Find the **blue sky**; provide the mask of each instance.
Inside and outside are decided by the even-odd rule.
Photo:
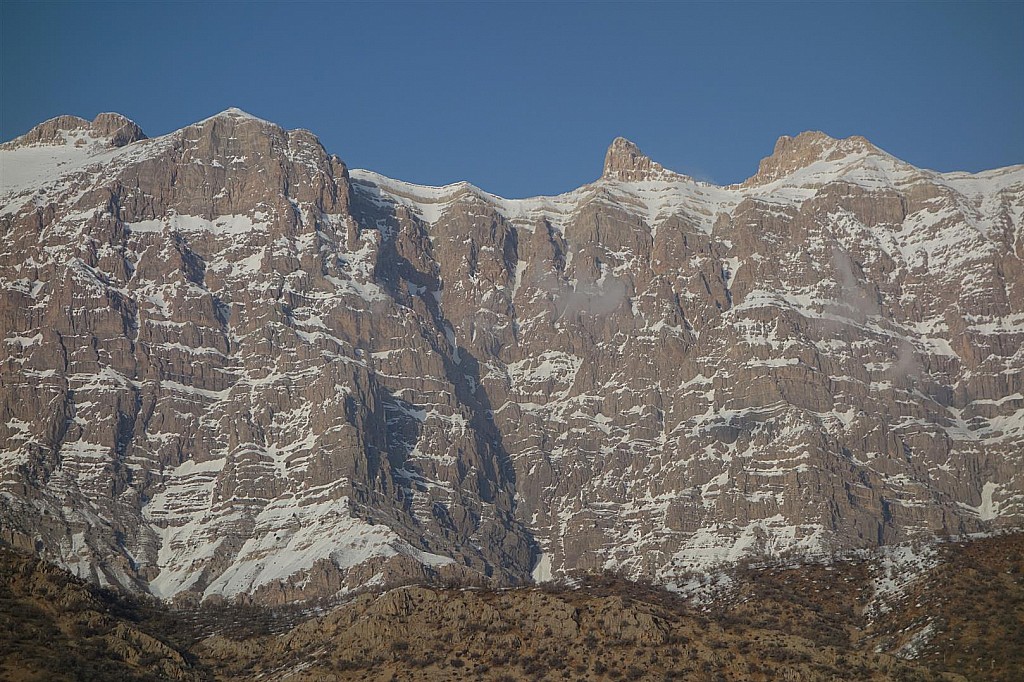
[[[509,197],[564,192],[597,177],[607,144],[618,134],[630,138],[664,166],[723,184],[751,176],[778,136],[815,128],[836,136],[860,134],[902,159],[936,170],[973,170],[1024,163],[1024,2],[832,3],[326,3],[158,2],[102,3],[1,1],[0,6],[0,139],[8,139],[61,112],[91,118],[100,111],[118,111],[137,121],[150,136],[166,133],[234,105],[290,128],[308,128],[347,163],[413,182],[440,184],[463,179]]]

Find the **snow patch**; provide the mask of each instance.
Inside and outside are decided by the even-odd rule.
[[[551,556],[546,553],[542,553],[538,559],[537,563],[532,572],[532,577],[535,583],[551,582],[552,578],[552,565]]]

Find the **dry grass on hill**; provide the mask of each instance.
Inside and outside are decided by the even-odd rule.
[[[826,565],[735,569],[728,584],[707,605],[610,575],[589,575],[575,590],[557,586],[499,591],[408,586],[379,593],[365,593],[333,608],[272,610],[230,605],[176,611],[154,602],[127,599],[95,588],[47,564],[6,551],[0,553],[0,679],[9,680],[399,680],[560,680],[588,682],[630,680],[762,681],[777,680],[1018,680],[1024,659],[1024,533],[940,546],[937,559],[908,582],[902,595],[880,607],[871,584],[878,566],[864,559]]]

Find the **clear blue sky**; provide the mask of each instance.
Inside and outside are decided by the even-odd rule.
[[[858,134],[913,164],[940,170],[976,170],[1024,162],[1024,2],[828,3],[369,3],[365,4],[201,2],[64,3],[0,1],[0,139],[8,140],[51,116],[67,112],[89,118],[102,111],[118,111],[137,121],[150,136],[162,134],[234,105],[289,128],[306,127],[348,163],[414,182],[437,184],[466,179],[490,191],[510,197],[563,192],[597,177],[607,144],[617,135],[627,136],[667,167],[724,184],[749,177],[779,135],[817,128],[837,137]]]

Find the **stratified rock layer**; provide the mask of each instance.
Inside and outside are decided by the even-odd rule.
[[[267,602],[294,601],[372,583],[436,579],[513,584],[579,569],[612,568],[670,583],[694,568],[751,555],[810,554],[1019,525],[1024,514],[1024,227],[1024,166],[972,174],[916,170],[857,137],[839,141],[817,132],[781,139],[755,176],[740,186],[716,187],[667,171],[620,137],[610,147],[601,179],[563,196],[505,201],[465,183],[430,189],[347,168],[306,131],[287,131],[235,109],[152,141],[123,116],[59,117],[0,147],[0,284],[5,292],[0,310],[0,536],[95,579],[161,595],[250,595]]]

